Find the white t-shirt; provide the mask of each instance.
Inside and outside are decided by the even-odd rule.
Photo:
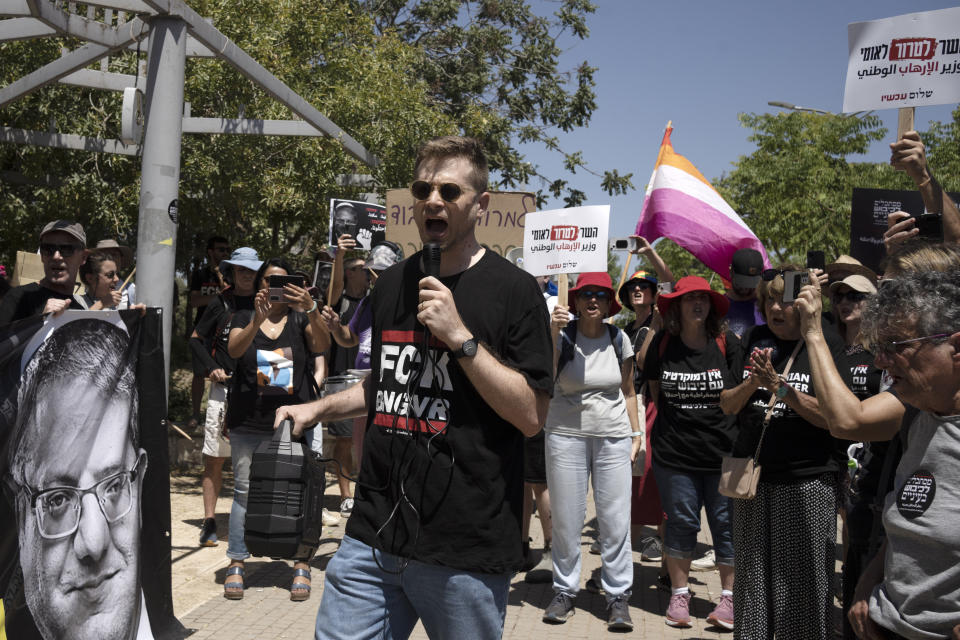
[[[616,351],[604,326],[604,333],[598,338],[589,338],[578,332],[572,360],[566,364],[559,374],[546,421],[545,430],[555,434],[585,437],[629,437],[632,432],[621,387],[622,380],[621,363],[616,363]],[[622,330],[618,330],[622,341],[622,362],[633,357],[632,345]],[[561,333],[557,340],[564,340]]]

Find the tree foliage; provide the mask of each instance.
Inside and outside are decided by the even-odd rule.
[[[610,195],[621,194],[632,188],[632,174],[621,175],[616,169],[593,170],[579,151],[564,150],[556,133],[587,126],[596,108],[594,69],[586,60],[567,71],[559,68],[563,42],[584,39],[588,36],[587,17],[597,9],[589,0],[556,0],[557,10],[550,16],[538,15],[525,0],[354,0],[374,17],[379,34],[394,32],[423,53],[416,70],[429,89],[433,102],[461,126],[464,133],[483,139],[493,168],[497,170],[503,187],[513,188],[539,178],[549,185],[538,193],[538,203],[543,205],[548,195],[563,200],[565,206],[578,206],[587,196],[562,177],[544,175],[538,168],[526,160],[517,145],[533,142],[562,155],[566,172],[586,171],[602,178],[601,187]]]
[[[931,122],[929,131],[921,134],[921,138],[924,142],[927,150],[928,162],[932,171],[943,188],[952,192],[960,192],[960,105],[952,113],[952,121],[947,123]]]
[[[425,85],[412,70],[422,54],[392,34],[375,35],[372,20],[340,2],[233,0],[200,0],[191,4],[250,55],[376,154],[383,163],[374,171],[345,154],[337,141],[321,138],[208,135],[184,136],[182,151],[178,264],[183,269],[192,255],[202,255],[205,236],[215,233],[226,235],[235,243],[255,246],[265,255],[307,250],[324,240],[330,197],[358,197],[361,189],[338,186],[341,174],[372,173],[379,185],[392,186],[408,181],[417,142],[429,136],[457,132],[458,124],[431,104]],[[108,236],[135,242],[139,195],[140,158],[27,146],[0,145],[0,210],[4,231],[0,238],[0,259],[9,263],[17,249],[32,250],[43,222],[60,217],[76,218],[85,224],[91,241]],[[52,118],[61,131],[105,138],[119,137],[120,98],[118,94],[53,84],[0,109],[0,122],[6,126],[46,131]],[[184,99],[191,103],[191,116],[236,118],[241,109],[247,118],[290,119],[290,112],[226,64],[216,60],[188,60]],[[75,48],[80,44],[58,38],[0,44],[3,85],[59,57],[61,47]],[[136,53],[126,53],[110,59],[109,71],[133,74],[136,68]]]
[[[802,261],[807,250],[821,249],[830,257],[849,252],[851,196],[853,187],[910,188],[909,180],[885,165],[848,162],[849,156],[866,152],[872,142],[882,140],[887,133],[878,116],[846,117],[838,115],[792,112],[773,114],[741,114],[739,118],[743,126],[752,130],[749,140],[758,146],[753,153],[737,160],[735,169],[715,182],[715,186],[764,244],[773,262]]]

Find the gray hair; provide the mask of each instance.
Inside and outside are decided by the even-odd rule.
[[[9,442],[7,454],[10,472],[18,482],[23,478],[23,466],[29,463],[36,442],[41,439],[62,438],[67,441],[62,434],[51,433],[56,429],[70,429],[74,426],[34,424],[32,419],[38,406],[44,401],[42,395],[44,390],[59,382],[81,385],[91,394],[128,400],[131,408],[128,434],[135,451],[139,446],[139,419],[135,369],[137,361],[135,347],[127,333],[111,323],[94,319],[80,319],[63,325],[41,344],[28,363],[22,375],[17,404],[17,415]],[[92,436],[92,434],[72,434],[76,437]]]
[[[862,335],[871,343],[894,336],[902,338],[954,333],[960,330],[960,263],[947,270],[943,271],[908,271],[894,278],[882,281],[877,294],[869,299],[863,313],[861,329]]]

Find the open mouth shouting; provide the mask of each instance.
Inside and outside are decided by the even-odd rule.
[[[449,224],[446,219],[434,217],[433,218],[427,217],[424,222],[424,231],[430,241],[441,241],[446,237]]]

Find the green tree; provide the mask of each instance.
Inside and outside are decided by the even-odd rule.
[[[851,194],[853,187],[912,188],[908,180],[885,165],[848,162],[847,156],[866,152],[872,142],[882,140],[887,132],[877,116],[849,117],[796,112],[772,114],[741,114],[739,118],[743,126],[753,131],[748,139],[758,146],[753,153],[737,160],[735,170],[715,181],[715,186],[764,244],[774,262],[802,261],[807,250],[820,249],[833,256],[849,252],[849,237]]]
[[[534,142],[562,155],[566,172],[585,171],[602,178],[602,188],[610,195],[621,194],[632,188],[632,174],[621,175],[616,169],[596,170],[590,167],[581,152],[563,149],[557,134],[588,125],[596,107],[593,76],[596,70],[585,60],[571,70],[560,69],[559,57],[567,41],[585,39],[589,34],[586,17],[597,9],[589,0],[559,0],[553,15],[539,15],[523,0],[353,0],[374,17],[379,34],[394,32],[406,41],[415,44],[422,54],[416,70],[428,87],[434,103],[460,125],[464,133],[482,139],[504,188],[512,188],[538,178],[548,182],[547,193],[538,192],[538,202],[542,207],[548,196],[563,200],[566,207],[580,205],[587,195],[571,186],[563,177],[543,175],[518,149],[519,144]]]
[[[390,33],[375,34],[372,18],[341,2],[234,0],[198,0],[190,4],[250,55],[380,157],[382,164],[373,172],[346,154],[334,139],[212,135],[185,136],[181,158],[181,184],[178,265],[185,269],[192,255],[203,255],[203,239],[212,232],[227,235],[234,242],[254,246],[264,254],[306,253],[324,241],[330,197],[359,197],[359,189],[338,186],[338,175],[371,172],[378,184],[391,186],[406,182],[411,172],[415,145],[426,137],[458,131],[457,123],[433,104],[424,82],[414,73],[422,52]],[[139,194],[140,158],[28,146],[0,145],[0,260],[10,264],[17,249],[34,249],[38,230],[50,219],[69,217],[83,221],[92,240],[110,236],[135,241]],[[53,84],[0,109],[3,126],[47,130],[51,118],[62,131],[106,138],[119,137],[120,95]],[[234,117],[243,108],[246,117],[289,119],[290,112],[223,62],[200,59],[187,61],[185,94],[194,117]],[[74,49],[79,43],[53,38],[0,44],[0,83],[5,84],[57,58],[63,45]],[[110,59],[110,71],[134,74],[137,54],[127,53]]]
[[[960,191],[960,105],[952,113],[952,121],[947,123],[931,122],[929,131],[920,133],[925,145],[930,168],[943,188],[949,191],[956,192]]]

